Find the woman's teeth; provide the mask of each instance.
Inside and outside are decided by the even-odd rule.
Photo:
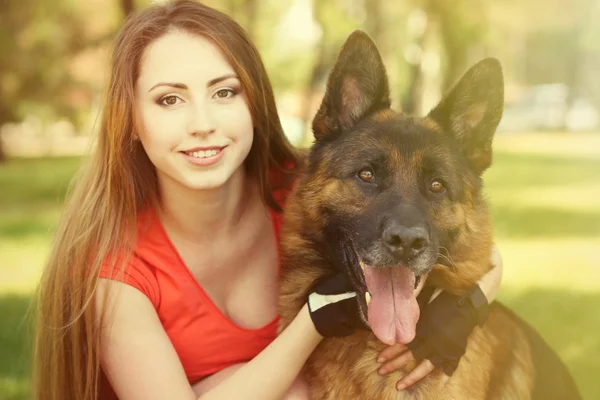
[[[185,153],[196,158],[205,158],[210,157],[216,155],[219,151],[220,150],[213,149],[211,150],[204,150],[192,152],[187,152]]]

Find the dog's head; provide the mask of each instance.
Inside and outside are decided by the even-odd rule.
[[[429,272],[445,249],[450,248],[464,230],[469,230],[468,210],[475,208],[480,200],[481,174],[491,164],[493,135],[501,117],[503,106],[503,79],[499,61],[487,58],[473,66],[455,85],[441,102],[424,118],[409,117],[390,110],[389,86],[384,66],[375,45],[364,32],[356,31],[348,38],[329,77],[326,93],[312,125],[316,141],[310,153],[303,193],[316,199],[313,206],[307,207],[307,217],[318,221],[331,250],[332,265],[347,272],[358,290],[360,307],[364,318],[381,341],[390,344],[412,340],[419,311],[413,290],[421,276]]]

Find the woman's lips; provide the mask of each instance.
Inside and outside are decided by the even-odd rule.
[[[219,148],[212,147],[212,148],[200,148],[182,152],[184,156],[191,164],[199,166],[210,166],[216,164],[223,156],[225,147]]]

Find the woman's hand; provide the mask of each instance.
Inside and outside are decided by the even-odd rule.
[[[491,303],[495,298],[499,287],[502,273],[502,257],[494,245],[491,257],[492,269],[478,283],[473,290],[479,298],[479,303],[476,308],[468,298],[462,298],[443,292],[432,300],[426,306],[422,307],[421,316],[417,325],[417,333],[415,339],[407,345],[398,344],[388,347],[381,352],[377,360],[381,365],[378,371],[381,375],[386,375],[417,360],[421,360],[414,369],[397,382],[397,389],[402,390],[419,381],[435,370],[443,376],[443,382],[447,381],[457,367],[460,360],[465,353],[469,335],[477,324],[482,325],[485,320],[487,308],[487,303]]]
[[[419,360],[419,365],[397,383],[397,389],[402,390],[425,377],[437,367],[447,376],[451,376],[458,366],[459,361],[465,353],[469,336],[480,320],[479,316],[467,296],[461,297],[442,291],[441,294],[428,304],[423,307],[417,325],[415,338],[405,346],[401,345],[392,346],[384,350],[379,357],[387,360],[379,371],[383,373],[392,372],[410,361]],[[481,292],[477,285],[475,290]]]
[[[336,232],[338,245],[335,249],[335,259],[339,264],[336,272],[317,281],[309,292],[307,302],[310,316],[317,331],[324,337],[340,337],[350,335],[358,329],[368,329],[360,317],[359,305],[356,290],[345,271],[348,265],[358,265],[359,261],[353,251],[347,235],[341,232]]]
[[[406,345],[399,344],[388,347],[381,352],[377,360],[381,365],[378,371],[381,375],[386,375],[406,365],[407,363],[416,361],[411,351]],[[397,390],[402,390],[421,380],[423,378],[436,369],[432,362],[427,359],[423,359],[413,370],[396,383]],[[443,384],[450,378],[440,370],[437,371],[443,375]]]
[[[308,305],[310,316],[318,332],[324,337],[338,337],[350,335],[357,329],[365,329],[364,325],[360,319],[357,295],[344,272],[338,272],[319,281],[312,289],[308,297]]]

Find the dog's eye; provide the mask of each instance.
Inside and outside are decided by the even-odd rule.
[[[364,168],[358,172],[358,177],[362,180],[366,182],[372,182],[374,179],[374,175],[373,171],[369,168]]]
[[[430,188],[429,188],[431,192],[438,194],[444,193],[446,189],[442,181],[438,179],[434,179],[430,184]]]

